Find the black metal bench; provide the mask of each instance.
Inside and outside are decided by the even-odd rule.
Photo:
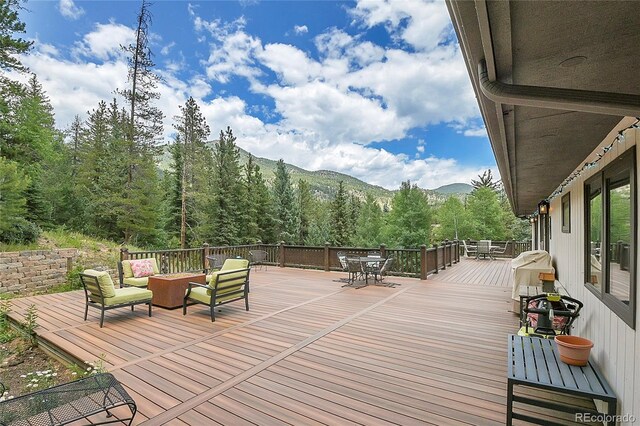
[[[534,406],[576,414],[605,417],[609,425],[615,425],[615,416],[617,408],[617,399],[614,393],[595,364],[590,361],[586,367],[571,366],[561,361],[554,340],[510,335],[508,339],[507,404],[507,416],[506,425],[512,425],[512,419],[524,420],[534,424],[553,425],[561,425],[550,421],[538,419],[531,416],[513,412],[513,402],[519,402]],[[514,394],[514,385],[544,389],[577,396],[600,400],[607,404],[607,413],[601,413],[583,408],[578,408],[565,404],[540,400]]]
[[[103,373],[17,397],[0,403],[0,425],[6,426],[39,425],[63,425],[87,418],[99,413],[106,412],[107,418],[114,418],[107,421],[89,423],[96,425],[100,424],[119,423],[131,425],[137,411],[136,404],[113,375],[109,373]],[[128,406],[132,416],[123,419],[117,418],[109,411],[121,406]]]

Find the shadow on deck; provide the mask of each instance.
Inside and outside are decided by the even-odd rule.
[[[342,288],[337,280],[346,274],[273,267],[252,272],[251,311],[245,312],[242,302],[224,306],[212,324],[205,306],[193,306],[185,317],[180,310],[154,309],[152,318],[146,317],[142,307],[133,312],[125,308],[106,312],[105,327],[100,330],[95,312],[84,323],[82,291],[14,299],[13,319],[19,320],[31,303],[38,305],[39,321],[38,335],[43,344],[80,361],[96,359],[105,354],[107,367],[125,386],[140,407],[137,422],[150,425],[169,424],[381,424],[504,424],[506,408],[506,336],[517,329],[517,317],[510,311],[509,262],[465,260],[424,281],[393,277],[389,279],[402,285],[395,287]],[[531,413],[556,417],[551,411]]]

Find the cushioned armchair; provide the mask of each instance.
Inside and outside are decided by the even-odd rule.
[[[225,258],[222,264],[213,270],[215,268],[211,268],[209,273],[206,276],[206,282],[210,283],[213,277],[220,272],[240,269],[244,269],[249,267],[249,261],[245,259],[231,259]]]
[[[156,275],[160,273],[159,267],[155,258],[149,258],[145,259],[125,260],[118,262],[118,268],[120,287],[131,287],[146,288],[148,284],[148,277],[152,275]],[[147,272],[145,273],[136,273],[132,267],[132,265],[143,263],[143,262],[147,262],[151,263],[152,269],[152,273]]]
[[[129,306],[134,310],[134,305],[141,304],[148,304],[149,308],[149,316],[153,315],[151,305],[153,293],[149,290],[135,287],[115,288],[114,284],[108,272],[104,271],[98,271],[89,269],[80,274],[80,278],[85,292],[86,302],[84,320],[87,321],[88,310],[89,306],[96,308],[101,310],[100,327],[103,328],[104,314],[106,310]]]
[[[197,303],[204,304],[210,307],[210,312],[211,320],[215,322],[215,307],[224,304],[244,299],[246,311],[249,311],[249,276],[250,272],[248,260],[242,259],[227,259],[224,264],[221,270],[211,274],[207,285],[190,282],[183,301],[183,315],[187,315],[187,303]]]

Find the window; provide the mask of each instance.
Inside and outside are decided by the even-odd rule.
[[[562,197],[561,201],[562,215],[561,224],[563,233],[571,233],[571,219],[570,212],[571,214],[570,199],[570,193],[568,193]]]
[[[635,205],[636,201],[635,186],[635,146],[616,159],[602,171],[585,182],[585,279],[587,288],[599,297],[606,305],[629,325],[635,329],[635,296],[636,292],[635,271],[636,265],[635,258],[636,236]],[[564,196],[563,198],[563,219],[564,217]]]

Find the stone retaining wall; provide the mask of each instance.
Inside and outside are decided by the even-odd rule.
[[[16,252],[0,252],[0,293],[10,292],[15,293],[21,293],[41,291],[56,285],[65,284],[67,273],[78,256],[78,249],[59,249],[55,250],[35,250]]]

